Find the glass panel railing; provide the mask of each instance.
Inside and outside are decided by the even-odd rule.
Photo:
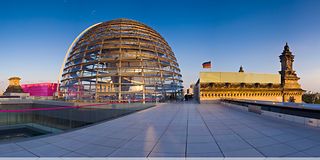
[[[0,144],[2,140],[13,140],[30,137],[47,134],[61,133],[62,132],[84,126],[94,124],[98,122],[106,121],[154,106],[154,103],[148,103],[144,104],[140,102],[133,103],[134,101],[129,104],[125,103],[113,102],[93,104],[82,104],[79,106],[62,106],[54,105],[32,104],[16,104],[4,105],[0,104]]]

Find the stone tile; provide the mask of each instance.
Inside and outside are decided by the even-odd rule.
[[[211,143],[215,142],[212,136],[211,135],[209,136],[188,136],[187,141],[189,143]]]
[[[108,156],[109,157],[148,157],[146,156],[150,153],[148,152],[140,151],[125,149],[126,148],[121,148],[117,150]]]
[[[159,143],[186,143],[187,139],[185,136],[162,136],[159,141]]]
[[[186,132],[187,130],[187,125],[173,125],[172,123],[167,127],[166,131],[169,132]]]
[[[262,138],[266,136],[260,133],[254,132],[249,132],[247,133],[243,133],[239,134],[240,137],[247,140],[250,139]]]
[[[112,153],[112,152],[116,150],[115,148],[107,147],[99,145],[97,145],[89,144],[77,150],[75,150],[76,153],[83,154],[90,157],[105,157]]]
[[[192,143],[187,145],[187,153],[208,153],[217,152],[221,152],[217,144],[215,143]]]
[[[301,157],[311,157],[311,156],[303,152],[297,152],[295,153],[286,155],[285,157],[296,157],[294,158]]]
[[[160,139],[160,135],[156,135],[150,134],[146,135],[142,134],[143,135],[139,135],[133,138],[132,140],[148,141],[152,141],[156,142]]]
[[[0,154],[0,157],[2,157],[1,159],[4,157],[29,157],[27,158],[32,157],[37,157],[37,156],[27,151],[23,150],[22,151],[10,152],[11,153]]]
[[[87,143],[81,142],[71,139],[67,139],[61,142],[53,143],[51,144],[59,147],[72,151],[74,151],[86,145],[87,145]]]
[[[265,130],[261,131],[262,133],[263,134],[267,136],[270,136],[271,137],[279,135],[284,134],[284,132],[277,130],[279,129],[275,129],[273,128],[269,127]]]
[[[209,136],[212,134],[208,131],[201,132],[199,131],[200,132],[195,131],[191,131],[193,132],[188,132],[188,135],[193,136]]]
[[[167,131],[162,135],[165,136],[186,136],[187,134],[187,132],[185,131]]]
[[[24,150],[23,148],[15,144],[3,144],[1,145],[0,146],[0,154],[4,154],[8,153],[21,151]]]
[[[319,133],[316,135],[314,135],[306,137],[306,138],[318,143],[320,143],[320,138]]]
[[[231,151],[227,151],[223,152],[226,158],[227,157],[265,157],[255,149],[245,149],[243,150]]]
[[[150,152],[153,148],[155,146],[156,142],[144,141],[135,141],[133,140],[128,142],[119,148],[121,149],[125,148],[125,149],[138,151],[145,152]]]
[[[100,139],[101,138],[90,135],[84,135],[80,134],[80,135],[72,137],[70,138],[77,141],[88,143],[91,143],[92,142]],[[53,143],[57,143],[55,142],[50,142]]]
[[[267,137],[263,137],[263,138],[250,139],[246,140],[246,141],[255,147],[260,147],[276,144],[280,143],[279,142],[271,138]]]
[[[315,146],[317,147],[313,147],[303,151],[303,153],[313,157],[320,157],[320,151],[319,153],[320,149],[320,146]]]
[[[234,132],[230,129],[216,129],[212,128],[209,126],[210,131],[211,131],[214,136],[219,135],[223,135],[234,134]]]
[[[118,148],[124,144],[128,142],[128,140],[118,139],[111,138],[107,137],[103,137],[105,138],[94,140],[96,141],[92,141],[91,144],[96,144],[108,147],[117,148]]]
[[[185,153],[165,153],[151,152],[148,157],[164,157],[168,158],[173,157],[185,157]]]
[[[273,145],[262,147],[257,148],[261,153],[267,157],[279,157],[291,154],[297,153],[298,151],[291,147],[287,145],[283,144],[275,144]]]
[[[224,157],[222,153],[220,152],[212,152],[210,153],[187,153],[187,157],[190,157],[191,159],[191,157],[195,158],[199,157],[199,158],[203,157],[201,158],[206,157]]]
[[[194,127],[190,126],[190,125],[189,123],[188,130],[188,135],[193,135],[206,134],[210,134],[210,133],[207,127],[206,126],[202,127]],[[202,121],[198,123],[203,123]]]
[[[127,134],[126,132],[123,132],[119,133],[106,136],[108,137],[118,139],[129,140],[135,137],[136,136],[138,135],[136,134],[128,134],[130,133]]]
[[[62,157],[71,157],[69,158],[74,157],[86,157],[88,156],[78,153],[74,152],[70,152],[61,156]]]
[[[209,125],[208,127],[210,131],[214,134],[220,134],[216,131],[223,130],[231,130],[229,128],[224,125],[220,124],[216,125]],[[225,133],[219,133],[222,134],[227,134]]]
[[[222,152],[228,152],[241,150],[250,149],[254,148],[247,143],[243,141],[225,141],[223,142],[218,142],[219,147],[221,148]]]
[[[58,157],[68,153],[70,152],[72,152],[66,149],[60,148],[60,147],[49,144],[44,146],[33,148],[28,149],[29,152],[31,152],[37,156],[42,157]]]
[[[241,137],[237,136],[239,135],[233,134],[229,134],[227,135],[220,135],[214,136],[215,140],[218,142],[233,141],[242,141]]]
[[[185,154],[186,146],[186,144],[184,143],[160,143],[156,144],[156,145],[152,151],[152,152],[161,153],[166,153],[181,154]]]
[[[44,145],[47,145],[48,143],[42,141],[36,140],[28,140],[30,141],[25,141],[16,143],[17,145],[27,149],[29,148],[33,148],[40,147]]]
[[[318,142],[307,139],[300,139],[298,140],[290,141],[285,144],[289,145],[291,147],[295,148],[296,150],[301,151],[306,149],[311,148],[315,146],[320,145]]]
[[[48,136],[50,137],[46,137],[42,138],[36,140],[38,140],[48,143],[50,143],[61,142],[65,140],[66,138],[62,136]]]
[[[300,138],[299,136],[291,134],[282,134],[280,135],[272,136],[272,138],[280,142],[285,143],[283,142],[288,142],[296,140]]]

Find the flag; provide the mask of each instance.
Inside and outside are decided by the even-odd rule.
[[[205,62],[202,64],[203,68],[211,68],[211,61],[207,61],[209,62]]]

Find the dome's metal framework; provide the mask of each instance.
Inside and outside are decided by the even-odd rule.
[[[62,67],[60,91],[66,100],[85,100],[106,101],[110,100],[123,101],[150,101],[170,99],[175,99],[182,96],[182,81],[179,66],[173,52],[168,44],[161,35],[151,28],[143,24],[133,20],[123,19],[118,19],[110,21],[96,24],[87,29],[77,37],[69,49]]]

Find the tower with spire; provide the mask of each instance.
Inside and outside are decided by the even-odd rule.
[[[239,69],[239,72],[244,72],[243,66],[241,65]]]
[[[281,76],[281,83],[283,90],[283,102],[292,102],[301,103],[302,101],[302,93],[305,92],[301,89],[301,85],[298,82],[299,78],[296,73],[293,69],[294,56],[290,50],[288,43],[286,43],[284,47],[283,51],[279,57],[280,59],[281,65],[281,69],[279,72]]]

